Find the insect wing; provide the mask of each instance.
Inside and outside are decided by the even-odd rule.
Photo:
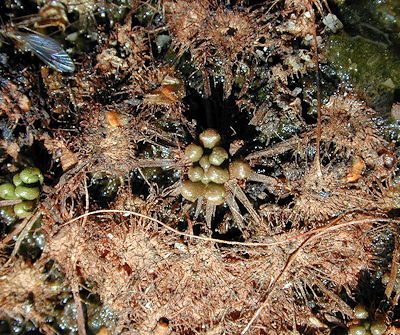
[[[51,67],[56,70],[62,72],[73,72],[75,68],[74,64],[70,57],[66,52],[59,44],[59,43],[50,37],[33,34],[26,34],[23,39],[26,48],[30,50],[44,62]]]

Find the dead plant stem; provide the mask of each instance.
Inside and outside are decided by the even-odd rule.
[[[0,203],[0,207],[9,206],[11,206],[22,202],[22,200],[1,200]]]
[[[388,299],[390,300],[396,283],[398,270],[399,269],[400,251],[399,249],[400,247],[399,239],[396,233],[395,236],[395,244],[392,258],[392,262],[390,276],[389,281],[385,290],[385,294]],[[396,300],[395,302],[394,300],[394,304],[397,304]]]
[[[314,11],[311,5],[308,1],[307,3],[308,11],[312,14],[312,18],[313,22],[312,29],[314,43],[313,46],[315,66],[316,91],[317,97],[317,122],[316,143],[315,164],[316,172],[319,177],[323,177],[322,176],[320,157],[320,147],[322,127],[321,122],[322,115],[321,114],[321,97],[320,84],[319,61],[318,49],[317,34],[315,20],[316,20]]]
[[[276,287],[279,280],[283,278],[284,275],[288,270],[302,249],[313,240],[329,231],[345,226],[345,224],[356,224],[356,222],[361,223],[362,220],[357,220],[335,225],[326,226],[321,229],[313,235],[305,239],[288,258],[282,270],[277,276],[271,283],[268,288],[263,300],[260,306],[256,311],[251,319],[241,333],[241,335],[245,335],[264,309],[266,308],[269,302],[270,297]],[[371,220],[372,219],[368,219],[364,222]]]
[[[77,307],[77,316],[78,334],[81,335],[86,335],[85,321],[84,314],[83,312],[81,299],[79,293],[79,285],[78,283],[79,279],[77,276],[75,270],[71,282],[71,289],[73,296],[73,298]]]
[[[86,335],[85,320],[84,314],[82,306],[82,302],[79,293],[79,275],[76,270],[77,268],[77,258],[75,252],[76,248],[73,248],[74,252],[73,257],[73,266],[72,270],[71,289],[73,294],[73,298],[75,303],[77,307],[77,315],[78,335]],[[85,212],[87,213],[89,210],[89,195],[87,185],[87,179],[85,175],[84,179],[85,195]],[[81,230],[83,229],[87,221],[88,217],[84,216],[82,222],[80,229]]]
[[[340,221],[340,218],[324,226],[299,234],[287,238],[281,241],[267,242],[248,242],[230,241],[201,236],[194,235],[180,231],[174,228],[173,228],[159,220],[151,217],[147,215],[127,210],[97,210],[83,214],[64,223],[63,226],[79,220],[84,217],[97,214],[116,213],[127,215],[132,215],[150,220],[162,226],[166,229],[178,235],[209,242],[221,243],[231,245],[235,245],[251,247],[269,247],[287,243],[292,240],[312,234],[319,234],[334,230],[340,229],[340,228],[353,225],[369,223],[373,223],[378,221],[397,224],[400,224],[400,220],[378,217],[355,220],[336,224],[334,223]]]
[[[318,237],[328,232],[353,225],[371,223],[379,221],[390,223],[400,223],[400,220],[379,217],[362,219],[339,223],[342,217],[337,218],[333,221],[322,227],[311,230],[304,233],[289,237],[281,241],[270,242],[266,243],[229,241],[194,235],[179,231],[169,226],[161,221],[144,214],[126,210],[99,210],[87,213],[86,213],[68,221],[63,225],[72,223],[84,217],[91,215],[109,213],[118,213],[128,215],[132,215],[150,220],[161,225],[166,229],[178,235],[184,236],[195,239],[211,242],[253,247],[268,247],[286,243],[294,239],[313,234],[305,238],[292,254],[290,254],[282,270],[270,284],[267,289],[267,291],[261,304],[241,333],[241,335],[246,334],[262,312],[268,305],[270,296],[277,286],[277,284],[283,277],[297,257],[300,252],[305,246]]]
[[[262,303],[253,315],[251,319],[247,324],[241,333],[243,335],[247,333],[252,325],[256,320],[264,309],[269,303],[269,299],[276,286],[278,282],[283,276],[287,271],[287,270],[291,265],[301,250],[309,241],[313,239],[317,235],[313,235],[306,238],[300,245],[288,258],[281,272],[277,276],[270,284],[265,295]]]
[[[9,258],[5,264],[2,266],[4,267],[8,266],[16,255],[22,243],[26,236],[33,226],[34,224],[39,218],[41,214],[41,210],[37,210],[35,213],[28,217],[24,219],[21,225],[23,228],[21,232],[16,241],[15,246]]]

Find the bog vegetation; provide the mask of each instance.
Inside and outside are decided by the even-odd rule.
[[[325,1],[314,0],[236,1],[219,0],[42,1],[36,3],[6,1],[3,7],[14,21],[5,23],[17,30],[32,29],[37,36],[52,34],[58,51],[68,53],[75,64],[75,72],[63,74],[20,47],[3,40],[0,56],[0,77],[1,177],[0,333],[83,334],[325,334],[397,334],[399,290],[399,246],[396,213],[398,194],[396,143],[381,130],[382,117],[369,103],[368,96],[339,82],[320,70],[326,65],[325,38],[342,26]]]

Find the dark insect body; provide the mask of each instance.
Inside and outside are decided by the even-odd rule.
[[[12,32],[4,30],[0,30],[0,34],[14,41],[14,42],[19,49],[23,51],[30,51],[43,61],[47,65],[59,72],[72,72],[75,70],[75,66],[70,57],[57,41],[47,36],[31,33]]]

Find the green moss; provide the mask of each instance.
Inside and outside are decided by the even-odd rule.
[[[363,92],[366,97],[371,101],[378,110],[387,110],[390,105],[390,98],[382,100],[383,95],[393,95],[394,90],[400,87],[400,57],[388,47],[386,45],[368,40],[360,36],[352,37],[344,31],[329,37],[326,42],[325,54],[334,73],[344,85],[348,84]]]
[[[341,19],[346,25],[351,26],[353,31],[355,31],[362,36],[375,41],[382,41],[399,45],[400,39],[400,7],[398,1],[386,0],[360,0],[356,1],[339,1],[338,13]]]

